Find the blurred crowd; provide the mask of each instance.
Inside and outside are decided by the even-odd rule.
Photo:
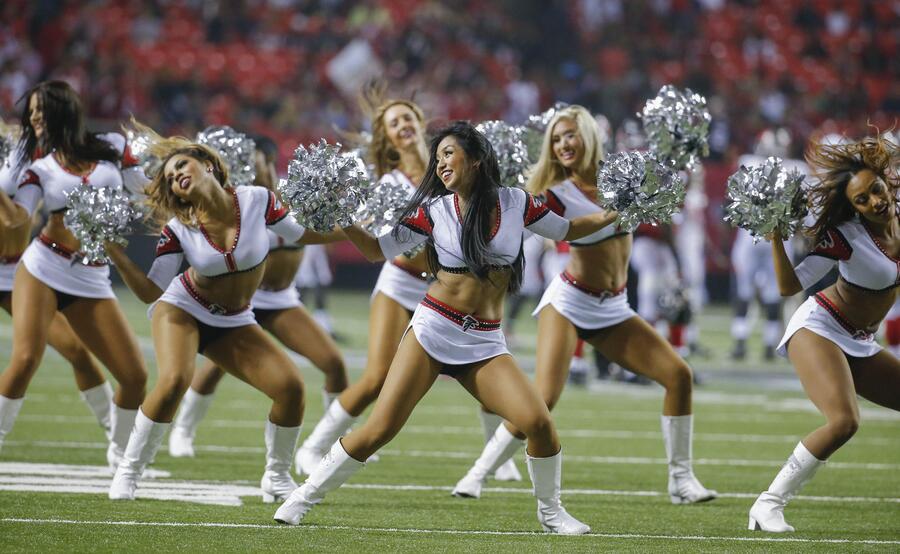
[[[68,79],[81,93],[93,118],[115,121],[132,114],[164,132],[191,134],[209,124],[229,124],[246,131],[274,137],[286,155],[299,143],[336,135],[336,129],[358,129],[365,125],[353,92],[358,77],[377,72],[387,77],[398,95],[414,95],[433,120],[503,118],[516,122],[558,101],[582,104],[605,115],[617,128],[666,82],[688,87],[707,95],[714,118],[711,137],[712,159],[733,159],[750,149],[766,126],[784,126],[797,138],[827,132],[865,133],[867,122],[888,128],[900,111],[900,2],[893,0],[847,1],[839,0],[449,0],[7,0],[0,4],[0,116],[16,114],[15,101],[34,83],[50,77]],[[796,156],[806,141],[795,140]]]

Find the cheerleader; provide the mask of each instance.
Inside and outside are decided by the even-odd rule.
[[[296,243],[289,243],[269,229],[269,253],[261,282],[250,302],[257,322],[291,350],[309,359],[311,363],[325,374],[325,384],[322,393],[324,408],[347,386],[347,376],[344,361],[332,338],[307,312],[293,283],[303,256],[303,246]],[[216,388],[225,371],[211,362],[196,371],[191,385],[185,394],[169,435],[169,454],[174,457],[194,457],[193,441],[197,427],[209,409]],[[256,185],[273,191],[277,180],[276,167],[277,147],[269,138],[257,137],[255,158],[256,166]]]
[[[369,321],[367,363],[362,377],[341,393],[297,452],[295,461],[298,470],[310,475],[331,446],[378,396],[397,348],[413,313],[427,292],[429,270],[424,253],[399,253],[383,265],[371,297]],[[428,153],[425,141],[425,117],[420,107],[411,101],[394,99],[384,100],[384,87],[376,84],[364,88],[361,101],[364,111],[371,114],[372,132],[370,159],[382,180],[404,185],[411,197],[425,174]],[[479,412],[486,436],[491,434],[502,419],[483,410]],[[497,470],[496,478],[506,480],[522,480],[513,462]]]
[[[17,165],[9,171],[21,177],[12,203],[6,194],[0,195],[0,211],[4,229],[5,273],[7,282],[14,270],[11,306],[14,337],[10,363],[0,377],[0,442],[12,428],[29,383],[40,364],[47,343],[56,348],[76,367],[76,379],[86,401],[104,426],[109,422],[107,460],[114,470],[127,443],[137,409],[144,397],[147,374],[136,338],[118,304],[109,279],[109,266],[104,263],[82,263],[79,242],[65,226],[66,193],[79,186],[107,187],[140,186],[141,180],[133,178],[139,172],[121,134],[97,135],[86,131],[80,98],[68,84],[60,81],[47,81],[36,86],[26,94],[27,104],[22,117],[23,136],[19,146]],[[22,253],[20,265],[15,266],[15,252],[28,236],[32,216],[41,200],[51,215],[40,233]],[[120,385],[114,395],[91,360],[86,347],[109,369]]]
[[[389,258],[427,242],[428,266],[437,277],[412,316],[370,417],[362,427],[334,443],[317,468],[276,512],[275,521],[296,525],[330,491],[338,487],[364,465],[363,461],[397,435],[414,408],[441,373],[455,377],[486,409],[516,423],[528,437],[528,466],[538,503],[538,518],[545,531],[566,534],[584,534],[591,529],[568,514],[559,502],[562,458],[559,441],[549,411],[507,350],[500,325],[504,296],[520,287],[522,276],[522,240],[524,228],[552,240],[573,240],[597,231],[611,222],[616,214],[594,213],[569,222],[551,213],[546,206],[521,189],[499,188],[499,170],[495,153],[486,138],[467,122],[457,122],[440,131],[432,140],[430,162],[423,182],[407,208],[401,225],[377,239],[358,228],[345,229],[348,236],[370,261]]]
[[[568,265],[549,285],[533,315],[538,316],[538,337],[536,359],[536,386],[549,410],[555,406],[565,385],[570,361],[579,338],[586,341],[609,360],[658,382],[666,389],[661,424],[669,471],[668,491],[673,504],[694,503],[716,498],[716,492],[703,487],[693,474],[691,458],[692,442],[692,375],[689,367],[649,324],[629,307],[625,291],[632,240],[630,232],[612,225],[581,237],[566,237],[571,249]],[[574,222],[586,217],[596,217],[604,212],[597,205],[596,169],[603,156],[596,123],[590,113],[581,106],[569,106],[554,117],[547,128],[539,160],[530,173],[528,188],[531,193],[545,195],[547,205],[553,212]],[[528,432],[507,418],[507,423],[501,425],[472,467],[453,489],[454,496],[479,498],[486,473],[511,457],[523,444]]]
[[[146,465],[152,460],[192,379],[196,354],[201,353],[220,367],[266,394],[274,401],[265,425],[266,462],[261,484],[264,502],[274,502],[296,488],[289,472],[303,414],[303,385],[298,371],[285,352],[277,346],[256,321],[249,303],[261,280],[269,250],[268,228],[288,242],[323,241],[323,237],[297,224],[271,191],[259,186],[231,187],[223,160],[209,148],[181,138],[162,139],[140,125],[139,129],[155,138],[150,152],[161,160],[160,169],[146,189],[154,221],[165,222],[149,274],[145,274],[116,244],[106,246],[123,279],[140,300],[152,304],[149,311],[159,374],[156,384],[140,408],[123,459],[116,471],[109,492],[110,499],[134,499],[137,483]],[[181,264],[186,258],[190,267],[178,276]]]
[[[771,532],[792,532],[795,528],[785,522],[784,507],[814,475],[827,459],[854,435],[860,422],[857,395],[894,410],[900,410],[900,361],[876,343],[873,335],[896,299],[900,275],[900,229],[896,196],[900,182],[889,166],[900,153],[897,146],[881,138],[867,138],[857,143],[828,145],[812,142],[805,157],[817,182],[810,191],[810,204],[816,219],[808,230],[816,246],[800,264],[793,268],[780,236],[771,237],[777,283],[782,296],[791,296],[811,286],[837,265],[839,276],[837,282],[806,300],[794,313],[776,352],[790,359],[810,399],[824,415],[827,422],[802,439],[766,491],[759,496],[749,512],[749,528]]]

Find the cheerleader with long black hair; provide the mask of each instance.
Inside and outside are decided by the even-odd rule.
[[[4,225],[3,238],[7,287],[13,291],[10,299],[4,299],[4,307],[12,311],[14,339],[10,363],[0,377],[0,443],[12,428],[28,386],[41,361],[48,342],[74,364],[79,389],[102,425],[109,425],[107,461],[114,470],[127,443],[137,410],[144,396],[147,374],[137,341],[118,304],[109,279],[109,265],[102,263],[81,264],[79,242],[64,225],[67,192],[79,186],[139,189],[145,182],[121,134],[93,134],[86,129],[80,98],[68,84],[60,81],[45,81],[25,94],[27,101],[22,118],[22,138],[17,151],[18,157],[8,170],[10,177],[19,176],[12,202],[7,194],[0,194],[0,219]],[[22,253],[20,249],[29,237],[31,218],[41,201],[51,215],[38,237]],[[108,368],[119,383],[115,396],[90,357],[88,349]],[[15,266],[16,253],[21,253],[21,263]],[[13,286],[8,281],[15,270]]]
[[[274,514],[277,521],[297,525],[307,512],[364,465],[364,461],[393,438],[401,429],[417,404],[441,374],[451,375],[488,409],[512,422],[528,436],[528,466],[538,503],[538,518],[545,531],[566,534],[585,534],[590,528],[567,513],[560,503],[562,453],[555,427],[544,402],[507,350],[500,323],[505,295],[521,286],[523,264],[522,245],[524,228],[553,240],[573,240],[597,231],[612,222],[616,214],[596,213],[568,221],[552,213],[545,205],[520,189],[500,188],[497,158],[488,140],[469,123],[457,122],[438,132],[432,141],[429,164],[423,182],[407,208],[402,223],[391,232],[377,239],[357,227],[346,228],[347,235],[368,259],[374,261],[392,257],[426,242],[429,266],[437,278],[415,312],[396,353],[372,413],[364,425],[333,444],[329,452],[309,477]]]

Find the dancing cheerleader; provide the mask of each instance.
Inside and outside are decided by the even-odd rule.
[[[133,500],[138,480],[159,447],[181,399],[192,380],[196,353],[201,353],[219,367],[252,385],[274,401],[265,425],[266,463],[261,486],[265,503],[284,497],[296,487],[289,472],[303,414],[303,385],[298,371],[287,355],[257,323],[248,303],[261,282],[270,246],[268,229],[289,243],[323,241],[323,237],[296,224],[272,192],[262,187],[231,187],[223,160],[213,150],[181,138],[163,139],[139,124],[137,128],[153,138],[150,152],[162,162],[146,191],[154,220],[163,225],[155,260],[148,275],[130,260],[119,245],[105,245],[126,284],[143,302],[152,303],[150,314],[159,375],[157,383],[140,408],[122,461],[118,466],[109,491],[109,498]],[[190,267],[178,276],[181,264],[186,258]]]
[[[860,422],[857,395],[894,410],[900,410],[900,361],[875,342],[874,333],[896,299],[900,275],[900,229],[896,196],[900,182],[889,166],[900,154],[900,147],[881,138],[868,138],[848,144],[811,143],[805,157],[817,182],[810,191],[810,204],[816,219],[808,230],[816,245],[808,257],[794,268],[777,233],[771,239],[778,286],[783,297],[795,294],[817,282],[837,264],[839,275],[837,282],[806,300],[792,316],[776,352],[790,359],[809,398],[823,414],[827,422],[802,439],[766,491],[761,494],[749,511],[749,528],[771,532],[792,532],[795,528],[785,522],[784,509],[788,501],[809,481],[828,458],[854,435]]]
[[[48,342],[74,364],[79,389],[102,425],[109,420],[107,460],[113,471],[123,453],[139,406],[144,396],[147,374],[138,344],[117,301],[109,279],[109,266],[104,263],[82,263],[79,242],[65,226],[66,193],[80,186],[121,188],[125,185],[141,186],[140,171],[120,134],[99,135],[86,131],[81,101],[69,84],[59,81],[42,82],[26,94],[27,104],[22,117],[22,137],[15,166],[8,171],[21,177],[12,203],[7,195],[0,195],[0,212],[4,228],[3,239],[7,272],[12,272],[16,250],[27,238],[32,217],[41,200],[51,215],[37,238],[26,248],[15,271],[11,304],[14,338],[10,363],[0,377],[0,442],[12,428],[28,386],[41,361]],[[110,403],[111,389],[85,349],[93,353],[117,379],[118,388]]]
[[[625,291],[632,240],[630,232],[610,225],[584,236],[565,238],[571,246],[569,261],[564,271],[552,280],[533,315],[538,316],[538,337],[536,357],[536,386],[548,408],[555,406],[566,383],[569,363],[579,338],[587,342],[608,359],[660,383],[666,389],[661,422],[669,472],[668,491],[672,502],[676,504],[701,502],[715,498],[717,492],[704,488],[693,474],[691,460],[692,438],[692,375],[689,367],[649,324],[629,307]],[[547,127],[540,157],[530,173],[528,188],[532,194],[544,194],[549,209],[573,222],[585,217],[601,217],[604,212],[597,204],[596,169],[603,156],[595,120],[584,107],[570,105],[555,116]],[[507,460],[523,445],[528,432],[509,419],[497,431],[474,464],[453,490],[454,496],[479,498],[485,477],[491,470]]]
[[[291,350],[309,359],[311,363],[325,374],[325,384],[322,393],[325,409],[347,385],[347,376],[344,361],[332,338],[310,315],[304,307],[294,285],[294,279],[303,256],[303,245],[286,241],[269,229],[269,253],[260,285],[250,301],[257,322]],[[195,372],[193,380],[183,399],[177,416],[173,422],[169,437],[169,453],[174,457],[194,457],[193,441],[197,427],[207,412],[218,384],[224,374],[224,370],[212,363],[208,363]],[[275,166],[278,147],[269,139],[258,137],[255,141],[257,149],[255,154],[256,176],[255,184],[273,191],[277,178]]]
[[[409,255],[401,252],[384,263],[371,296],[368,337],[367,363],[362,377],[342,392],[297,451],[296,460],[297,471],[310,474],[337,439],[346,432],[356,419],[377,397],[383,385],[393,357],[412,315],[428,290],[428,266],[424,253]],[[394,99],[384,100],[384,87],[376,85],[364,88],[361,103],[365,111],[371,114],[372,134],[369,156],[382,182],[389,181],[404,186],[411,197],[425,174],[428,153],[425,141],[425,117],[420,107],[411,101]],[[498,416],[481,410],[481,419],[486,435],[491,434],[501,420]],[[498,470],[496,478],[506,480],[522,480],[514,464],[510,464]]]
[[[457,122],[438,132],[432,141],[430,161],[423,182],[407,207],[401,225],[377,239],[359,228],[346,228],[347,235],[369,260],[390,259],[425,242],[428,266],[437,278],[414,313],[402,339],[372,413],[364,425],[333,444],[317,468],[275,513],[276,521],[297,525],[307,512],[364,465],[363,461],[391,440],[402,428],[412,411],[440,374],[454,376],[485,408],[516,424],[529,439],[527,463],[538,502],[538,518],[545,531],[566,534],[584,534],[591,529],[568,514],[560,503],[561,448],[549,411],[508,351],[499,325],[506,293],[517,290],[522,280],[522,238],[524,229],[554,240],[573,240],[592,233],[609,224],[616,215],[600,212],[566,221],[523,190],[499,187],[499,170],[495,153],[486,138],[467,122]]]

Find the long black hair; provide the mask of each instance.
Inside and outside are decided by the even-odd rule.
[[[467,121],[455,121],[438,131],[431,140],[429,162],[422,182],[403,211],[401,218],[412,217],[421,205],[426,204],[429,200],[451,194],[437,175],[438,148],[444,137],[453,136],[464,152],[467,160],[471,164],[475,174],[462,223],[461,244],[464,262],[471,273],[481,280],[490,281],[490,271],[497,268],[488,261],[489,238],[494,223],[491,216],[498,203],[500,184],[500,173],[497,158],[492,146],[486,137]],[[524,264],[524,258],[521,249],[511,268],[511,273],[507,288],[509,292],[515,292],[521,287]],[[426,248],[427,263],[432,274],[437,275],[440,265],[433,243],[430,239]],[[399,237],[402,226],[398,226],[393,230],[395,237]]]
[[[108,161],[116,163],[120,161],[122,155],[112,145],[86,129],[84,113],[80,99],[77,94],[68,83],[61,81],[45,81],[35,86],[24,94],[18,101],[24,104],[21,119],[22,134],[19,143],[19,156],[16,167],[21,171],[33,160],[39,148],[46,154],[55,150],[61,152],[67,160],[80,161]],[[44,133],[39,141],[31,124],[31,97],[37,95],[43,118]]]

